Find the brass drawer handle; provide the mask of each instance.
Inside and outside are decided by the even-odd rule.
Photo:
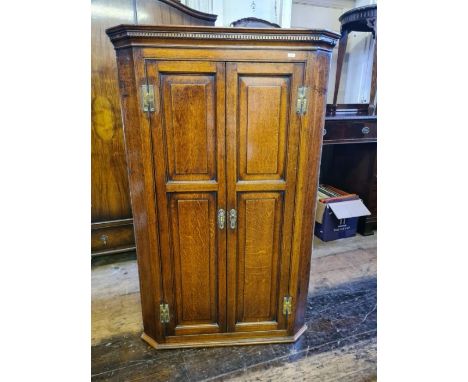
[[[370,132],[370,128],[366,126],[364,126],[361,131],[362,131],[362,134],[366,134],[365,135],[369,133]]]
[[[217,219],[218,227],[220,230],[224,229],[225,225],[226,217],[226,213],[224,209],[220,209],[218,210]]]
[[[104,234],[100,236],[100,241],[106,246],[107,244],[108,236]]]
[[[230,228],[233,229],[237,228],[236,227],[237,219],[237,211],[235,209],[231,209],[229,213],[230,224]]]

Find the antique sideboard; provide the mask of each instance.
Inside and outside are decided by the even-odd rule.
[[[371,212],[370,216],[360,217],[358,227],[358,232],[364,235],[372,235],[377,226],[377,82],[377,4],[352,9],[346,12],[340,17],[341,33],[338,50],[336,78],[332,104],[327,105],[327,112],[323,140],[323,147],[320,177],[320,182],[334,185],[346,191],[358,194]],[[370,86],[367,103],[345,104],[337,103],[348,42],[348,37],[351,32],[361,32],[371,34],[370,52],[372,58],[372,69],[370,75]]]

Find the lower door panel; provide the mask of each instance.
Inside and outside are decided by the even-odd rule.
[[[220,331],[218,309],[220,309],[218,287],[219,270],[218,272],[216,213],[216,198],[214,193],[178,193],[171,195],[169,204],[173,247],[175,292],[176,296],[175,317],[175,335],[199,333],[211,333]]]
[[[279,279],[281,264],[280,249],[283,197],[281,192],[266,192],[252,193],[239,193],[238,208],[238,240],[236,321],[235,330],[247,331],[252,330],[270,330],[278,328],[279,305],[278,296]]]

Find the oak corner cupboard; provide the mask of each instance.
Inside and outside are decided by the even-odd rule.
[[[267,29],[122,25],[106,30],[116,50],[130,189],[138,260],[144,331],[142,338],[156,348],[235,345],[295,341],[306,329],[304,318],[307,299],[316,194],[330,57],[339,35],[327,31],[303,29]]]

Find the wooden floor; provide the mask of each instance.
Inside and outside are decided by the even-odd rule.
[[[92,269],[92,381],[219,381],[223,380],[244,381],[376,381],[376,236],[358,236],[325,244],[315,237],[309,291],[309,300],[306,316],[308,331],[294,344],[279,344],[236,347],[188,349],[157,351],[147,345],[139,338],[142,328],[137,266],[135,259],[127,255],[114,257],[113,263],[108,263],[108,259],[95,259]]]

